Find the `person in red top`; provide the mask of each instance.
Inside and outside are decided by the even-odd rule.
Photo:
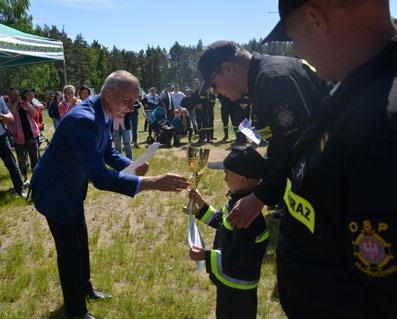
[[[17,156],[19,165],[25,184],[29,183],[27,175],[28,171],[28,153],[29,155],[32,172],[36,165],[38,160],[38,144],[39,128],[35,119],[37,113],[35,108],[24,96],[24,100],[21,100],[20,92],[16,89],[11,89],[9,93],[10,103],[9,107],[15,121],[7,124],[9,130],[15,139],[15,149]]]

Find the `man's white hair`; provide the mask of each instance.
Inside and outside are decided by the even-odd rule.
[[[133,89],[138,91],[139,93],[139,80],[133,75],[129,72],[124,70],[119,70],[110,74],[106,79],[101,89],[101,94],[105,92],[107,90],[121,92],[119,91],[129,90]]]

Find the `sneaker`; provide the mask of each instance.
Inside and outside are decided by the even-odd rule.
[[[30,181],[29,180],[25,180],[25,182],[23,184],[24,187],[29,187],[30,185]]]

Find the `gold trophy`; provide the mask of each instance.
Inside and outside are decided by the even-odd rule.
[[[192,189],[197,189],[198,184],[200,179],[204,172],[205,167],[208,161],[209,155],[209,149],[199,148],[189,146],[187,150],[188,159],[189,167],[190,169],[193,173],[189,180],[191,188]]]
[[[193,173],[189,180],[191,189],[197,189],[198,184],[200,179],[204,172],[205,167],[208,161],[209,155],[209,149],[197,148],[189,146],[187,151],[189,167]],[[190,247],[196,246],[197,247],[205,248],[205,245],[195,221],[194,215],[196,214],[195,204],[194,206],[193,200],[190,200],[187,208],[189,217],[188,220],[188,242]],[[200,272],[204,267],[204,262],[198,262],[197,265]]]

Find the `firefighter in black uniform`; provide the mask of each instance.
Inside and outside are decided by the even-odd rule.
[[[268,241],[269,234],[264,217],[260,214],[248,229],[234,229],[227,222],[226,217],[228,213],[238,199],[252,191],[261,177],[260,171],[264,161],[261,155],[252,148],[232,149],[223,162],[213,164],[210,168],[225,169],[225,180],[229,187],[230,197],[226,206],[220,211],[216,211],[213,207],[206,204],[200,193],[192,189],[189,196],[201,208],[195,217],[217,230],[212,251],[199,248],[190,249],[190,257],[195,261],[205,260],[206,268],[211,280],[217,286],[217,296],[216,319],[256,319],[257,309],[257,285],[260,277],[262,261]]]
[[[233,126],[233,112],[234,108],[233,103],[230,99],[225,96],[221,95],[223,94],[218,94],[217,97],[221,104],[221,118],[223,126],[223,130],[224,134],[223,141],[227,141],[229,138],[229,117],[232,124]]]
[[[253,124],[264,139],[269,141],[266,164],[264,168],[263,178],[255,192],[244,199],[249,201],[249,206],[260,211],[264,205],[273,206],[281,200],[285,186],[286,180],[290,173],[292,162],[292,148],[298,136],[307,125],[312,110],[317,108],[318,94],[320,83],[315,73],[309,66],[297,58],[263,55],[257,53],[251,54],[238,46],[234,41],[217,41],[206,48],[199,60],[198,67],[207,85],[212,87],[216,93],[220,93],[228,97],[233,101],[237,101],[243,98],[247,92],[253,104],[252,113]]]
[[[397,167],[397,133],[395,127],[395,118],[390,114],[397,103],[397,41],[396,30],[391,21],[388,1],[378,0],[347,1],[343,2],[323,2],[321,6],[314,6],[311,1],[280,1],[280,13],[282,20],[267,40],[280,40],[285,38],[285,27],[295,42],[298,52],[316,67],[320,75],[326,79],[340,83],[303,134],[299,138],[294,149],[293,175],[287,185],[284,197],[289,212],[282,217],[277,252],[277,266],[280,300],[288,317],[311,319],[346,318],[386,319],[397,318],[397,237],[396,233],[397,221],[396,193]],[[236,216],[229,221],[233,224],[249,224]],[[244,215],[248,220],[253,217]]]
[[[206,141],[210,141],[209,131],[208,126],[209,128],[209,117],[208,113],[209,101],[206,90],[202,89],[200,81],[194,81],[194,91],[192,95],[193,103],[195,107],[197,127],[199,136],[199,143],[202,143]]]
[[[212,89],[209,89],[208,94],[208,106],[207,110],[208,114],[208,136],[210,140],[214,140],[215,139],[214,134],[214,109],[216,102],[216,96],[212,91]]]

